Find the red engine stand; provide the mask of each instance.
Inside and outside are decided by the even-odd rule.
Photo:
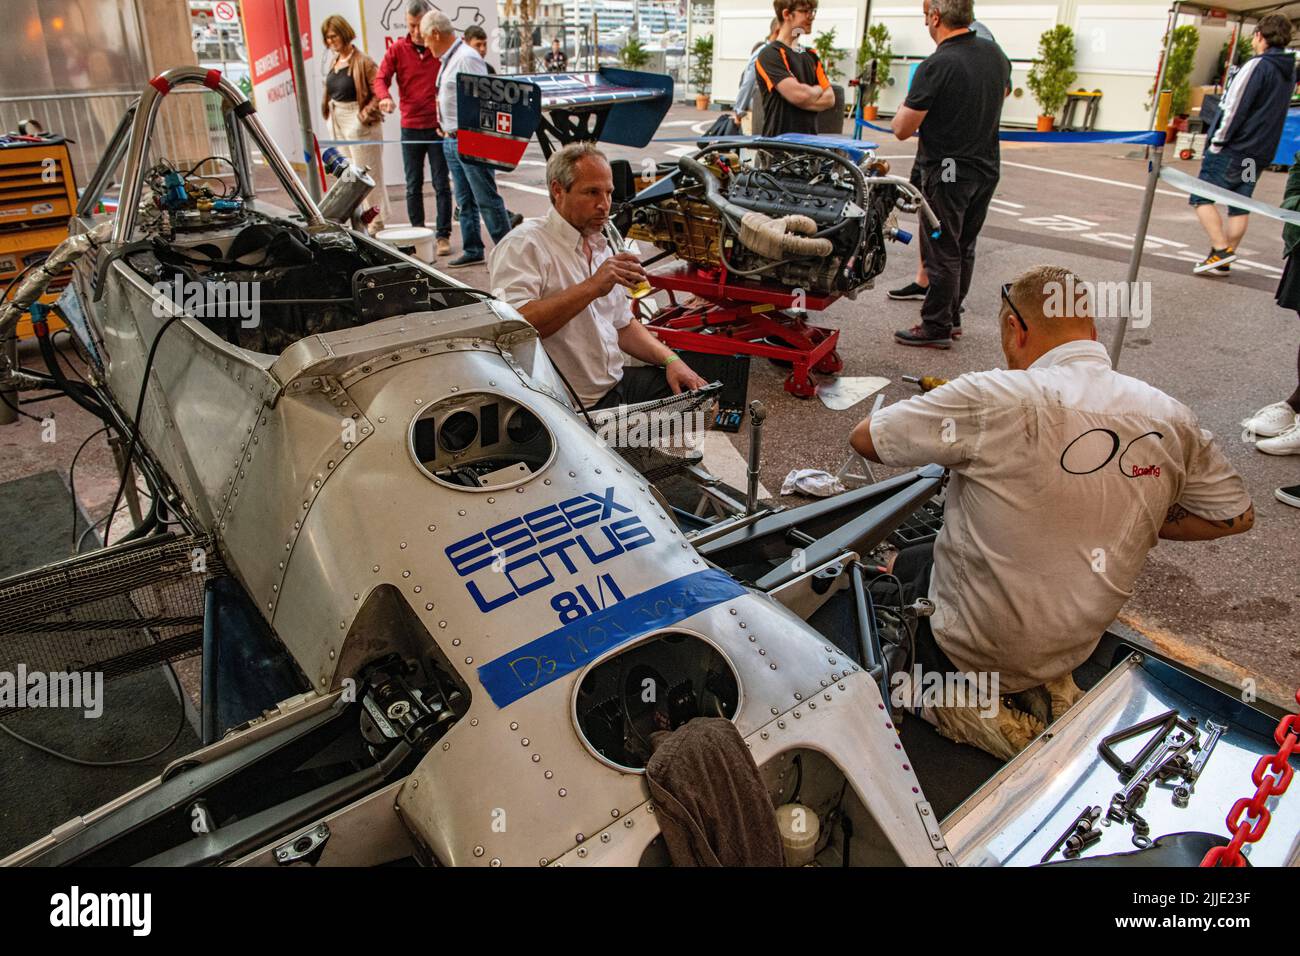
[[[666,270],[649,273],[649,282],[655,289],[669,292],[671,305],[650,317],[649,328],[670,348],[714,354],[750,354],[792,364],[792,370],[784,385],[787,392],[804,399],[816,393],[810,373],[838,374],[844,365],[835,350],[840,331],[808,324],[801,312],[785,311],[800,306],[805,312],[822,311],[834,302],[839,295],[798,297],[782,287],[730,283],[725,270],[707,270],[679,261]],[[692,295],[703,301],[687,305],[677,302],[676,292]],[[787,344],[777,346],[763,340],[770,338]]]

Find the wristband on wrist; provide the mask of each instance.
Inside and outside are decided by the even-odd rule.
[[[673,353],[663,362],[662,367],[665,369],[674,362],[680,360],[680,356],[675,353]]]

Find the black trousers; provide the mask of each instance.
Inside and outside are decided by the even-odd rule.
[[[664,369],[657,366],[625,367],[622,380],[590,408],[595,410],[633,404],[667,397],[672,394]]]
[[[893,566],[893,572],[902,586],[904,602],[910,603],[919,597],[927,597],[934,562],[933,541],[906,547],[899,551]],[[923,672],[944,674],[959,672],[938,643],[932,631],[929,617],[918,618],[915,640],[916,659],[910,663],[921,666]],[[892,603],[896,598],[896,593],[886,593],[884,597]]]
[[[427,159],[435,197],[436,237],[445,239],[451,236],[452,191],[441,141],[435,129],[402,128],[400,135],[406,186],[406,203],[409,222],[414,226],[425,226],[424,194],[424,165]]]
[[[976,242],[997,184],[997,179],[970,178],[952,182],[943,181],[944,168],[940,166],[923,171],[920,188],[940,221],[941,230],[938,238],[931,238],[927,229],[921,228],[921,248],[929,286],[921,311],[923,325],[929,334],[948,334],[954,325],[960,325],[960,307],[968,292],[973,277]]]

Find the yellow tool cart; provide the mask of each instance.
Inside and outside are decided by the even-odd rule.
[[[27,267],[41,262],[68,234],[68,224],[77,203],[75,176],[66,142],[63,137],[49,134],[34,136],[9,134],[0,136],[0,292]],[[68,276],[56,277],[40,301],[47,304],[55,301],[68,281]],[[32,335],[30,318],[24,316],[17,328],[17,336],[21,338]],[[62,327],[62,323],[51,315],[51,330]]]

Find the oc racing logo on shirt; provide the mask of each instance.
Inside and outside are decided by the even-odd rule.
[[[466,578],[465,587],[483,613],[491,612],[523,596],[556,583],[561,577],[595,567],[654,541],[654,536],[630,507],[616,500],[614,487],[608,487],[602,492],[589,492],[516,516],[454,543],[444,551],[459,577]]]
[[[1121,474],[1128,478],[1147,477],[1160,478],[1161,472],[1159,465],[1133,463],[1125,459],[1137,443],[1150,439],[1163,440],[1163,433],[1151,429],[1126,441],[1117,432],[1109,428],[1097,427],[1083,432],[1066,446],[1060,457],[1060,467],[1071,475],[1088,475],[1099,471],[1115,461]]]

